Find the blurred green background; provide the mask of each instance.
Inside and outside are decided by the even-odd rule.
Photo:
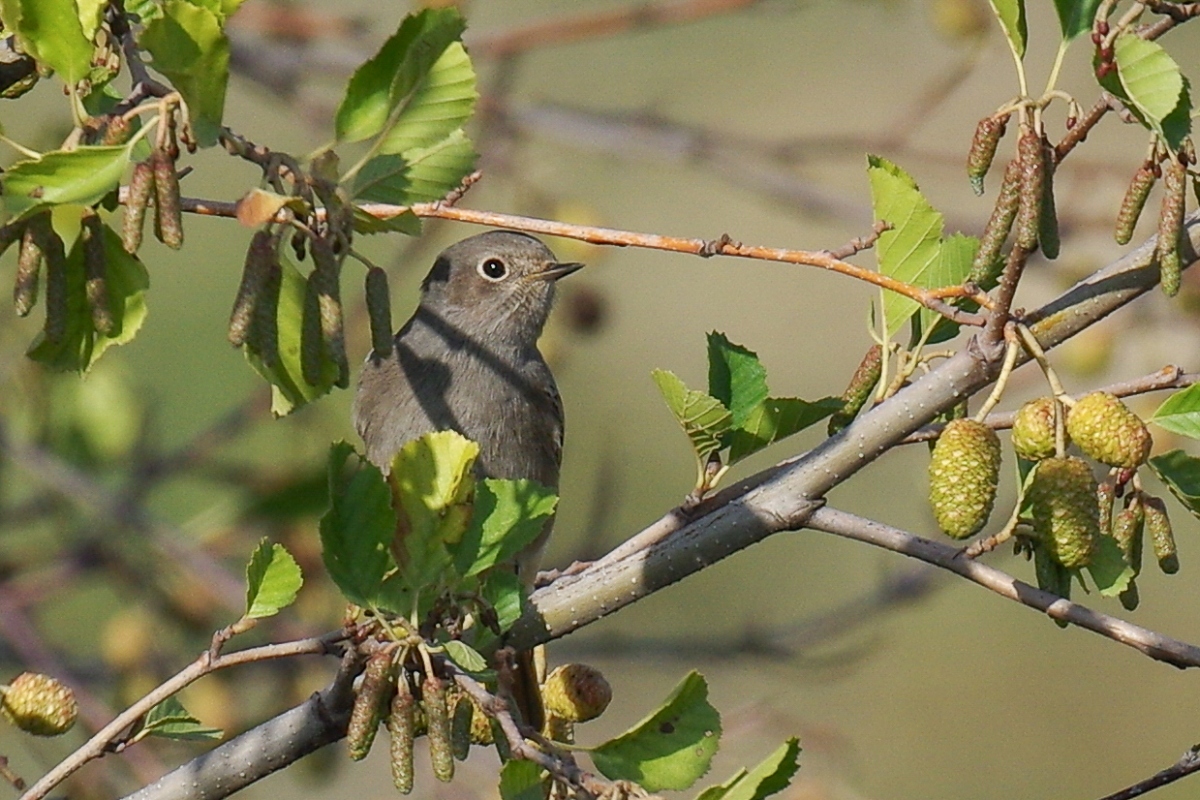
[[[808,249],[835,248],[871,229],[865,153],[884,155],[911,172],[952,229],[978,234],[990,211],[998,174],[983,199],[972,196],[961,165],[976,121],[1017,93],[1011,58],[983,2],[936,0],[748,3],[681,24],[636,23],[631,30],[533,46],[515,58],[496,57],[498,36],[538,22],[631,8],[627,2],[490,1],[463,4],[484,103],[475,129],[484,177],[460,205],[656,233]],[[970,584],[919,570],[900,556],[809,531],[778,536],[551,646],[550,660],[584,659],[605,671],[617,697],[604,718],[580,730],[585,744],[635,723],[692,666],[706,674],[726,729],[712,781],[767,755],[785,736],[799,735],[804,751],[791,798],[1100,797],[1163,768],[1200,737],[1196,678],[1091,633],[1069,629]],[[238,408],[250,423],[204,458],[199,470],[148,482],[144,501],[154,517],[237,571],[261,534],[283,539],[308,568],[295,618],[265,626],[262,640],[329,628],[340,618],[317,560],[315,515],[278,514],[295,497],[319,497],[321,461],[331,439],[350,438],[349,392],[339,392],[282,421],[268,420],[260,382],[223,334],[250,232],[230,220],[188,218],[182,252],[147,243],[150,318],[134,343],[108,353],[81,387],[74,377],[48,379],[21,355],[41,321],[0,315],[0,408],[16,438],[36,439],[49,404],[79,430],[77,440],[48,443],[105,488],[121,486],[133,456],[187,446]],[[839,276],[787,265],[555,243],[559,256],[591,264],[567,283],[546,340],[569,420],[560,510],[549,567],[600,554],[679,504],[695,477],[690,451],[648,375],[659,366],[703,386],[706,331],[718,330],[761,355],[775,395],[815,398],[838,393],[866,348],[870,289]],[[204,603],[187,613],[187,579],[148,592],[123,571],[147,558],[138,534],[62,497],[53,522],[0,521],[2,675],[16,674],[40,645],[85,678],[118,683],[126,700],[186,664],[212,630],[237,616]],[[280,34],[250,1],[235,20],[235,68],[225,122],[255,142],[303,155],[329,138],[331,114],[349,71],[391,33],[409,5],[359,1],[278,5],[283,19],[319,18],[304,34]],[[1016,305],[1035,306],[1122,252],[1108,233],[1124,186],[1144,154],[1145,133],[1110,116],[1062,167],[1057,180],[1065,246],[1057,264],[1034,263]],[[1149,295],[1052,356],[1074,393],[1177,363],[1195,370],[1199,348],[1196,288],[1174,303]],[[200,683],[183,700],[208,724],[245,727],[324,684],[335,665],[329,659],[276,672],[251,668]],[[927,449],[916,445],[889,454],[832,494],[831,504],[925,535],[936,536],[925,500]],[[1142,606],[1128,616],[1114,599],[1076,598],[1183,640],[1200,642],[1197,523],[1171,501],[1184,569],[1170,580],[1149,569],[1140,581]],[[249,796],[392,796],[385,758],[377,752],[363,768],[324,752],[250,790]],[[413,307],[419,282],[438,249],[479,229],[431,221],[419,241],[380,236],[360,242],[365,253],[390,269],[397,324]],[[184,194],[232,201],[258,179],[257,168],[211,151],[185,158]],[[33,147],[49,147],[65,133],[63,98],[50,80],[37,89],[42,115],[0,107],[6,134]],[[1058,41],[1051,3],[1033,1],[1027,64],[1033,87],[1043,85]],[[0,750],[29,779],[67,752],[71,742],[31,742],[0,726]],[[492,796],[491,757],[477,753],[449,787],[418,773],[420,796]],[[14,460],[0,465],[0,491],[9,510],[42,497],[47,477]],[[1060,85],[1089,107],[1097,95],[1085,39],[1072,50]],[[1192,23],[1162,40],[1188,74],[1200,68],[1200,26]],[[736,467],[733,480],[808,448],[820,438],[811,430]],[[1002,409],[1043,390],[1040,377],[1026,368]],[[1029,581],[1033,567],[1001,551],[986,560]],[[360,308],[350,341],[352,360],[364,356],[369,340]],[[1195,782],[1183,781],[1156,794],[1164,800],[1195,796]],[[158,751],[167,765],[199,749],[177,746]],[[62,571],[49,557],[68,548],[78,569]],[[870,599],[900,578],[910,590]],[[1155,430],[1159,451],[1181,445]],[[1056,107],[1049,128],[1060,136],[1063,116]],[[1133,403],[1149,415],[1160,396]]]

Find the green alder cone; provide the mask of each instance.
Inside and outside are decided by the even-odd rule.
[[[975,534],[986,524],[994,503],[998,481],[1001,453],[998,436],[990,427],[972,419],[957,419],[948,423],[934,446],[929,467],[930,487],[930,503],[940,529],[952,538],[963,539]]]
[[[1053,457],[1040,462],[1029,489],[1029,499],[1032,510],[1034,530],[1050,557],[1067,569],[1081,568],[1090,563],[1099,533],[1099,509],[1096,497],[1097,485],[1089,465],[1081,459],[1074,457]]]
[[[8,720],[25,732],[39,736],[58,736],[68,731],[74,724],[78,715],[78,706],[72,690],[52,677],[42,674],[25,672],[13,679],[0,697],[0,709]]]
[[[547,713],[572,722],[584,722],[598,717],[608,706],[612,698],[612,688],[600,671],[588,665],[577,663],[572,663],[559,666],[551,672],[542,688],[543,702]]]
[[[1055,455],[1055,400],[1050,397],[1041,397],[1026,403],[1016,412],[1011,433],[1011,439],[1014,449],[1018,456],[1030,461],[1039,461]]]
[[[1093,392],[1077,401],[1066,421],[1067,433],[1086,455],[1109,466],[1132,469],[1146,462],[1152,443],[1151,435],[1142,420],[1114,395],[1103,392]]]

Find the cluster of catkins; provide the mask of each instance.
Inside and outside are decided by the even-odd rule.
[[[507,741],[495,722],[474,699],[456,684],[437,675],[397,664],[394,650],[384,648],[369,656],[352,710],[347,732],[348,753],[354,761],[367,757],[381,723],[387,727],[390,737],[390,758],[394,785],[403,795],[413,791],[413,756],[415,737],[425,735],[428,739],[432,770],[437,779],[447,783],[453,779],[456,760],[465,760],[471,745],[496,745],[504,758],[508,758]],[[546,719],[544,735],[550,739],[569,743],[573,741],[573,725],[600,716],[611,700],[611,687],[598,671],[584,664],[566,664],[552,671],[541,688]]]

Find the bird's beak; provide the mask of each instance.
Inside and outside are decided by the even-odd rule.
[[[584,263],[574,262],[565,262],[563,263],[552,263],[547,265],[544,269],[532,276],[538,279],[543,280],[557,281],[561,278],[573,273],[584,267]]]

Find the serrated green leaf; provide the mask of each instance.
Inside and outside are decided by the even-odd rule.
[[[253,554],[246,570],[247,584],[247,599],[245,617],[251,619],[263,618],[275,615],[294,601],[303,581],[300,566],[282,544],[273,544],[264,537]]]
[[[223,29],[222,20],[211,10],[184,0],[166,0],[162,7],[163,15],[147,24],[139,38],[139,44],[153,55],[153,68],[168,78],[186,102],[201,145],[208,146],[215,143],[223,116],[229,70],[230,46]]]
[[[391,491],[380,470],[360,457],[351,445],[341,441],[331,446],[328,462],[330,506],[319,522],[323,561],[331,578],[350,602],[363,606],[370,606],[376,598],[386,573],[395,565],[388,549],[396,530],[396,516],[391,506]]]
[[[172,696],[157,704],[147,713],[139,736],[151,735],[176,740],[216,740],[223,738],[223,732],[219,729],[202,725],[200,721],[189,713],[178,699]]]
[[[989,0],[993,10],[999,20],[1006,37],[1019,59],[1024,57],[1028,35],[1027,30],[1024,0]]]
[[[728,780],[721,784],[707,788],[695,800],[762,800],[786,788],[799,768],[798,757],[800,750],[797,738],[790,738],[752,770],[742,769]]]
[[[441,431],[428,433],[404,445],[394,457],[388,480],[397,503],[402,523],[404,555],[403,571],[410,586],[416,588],[437,583],[451,560],[447,545],[459,544],[471,524],[472,500],[476,493],[476,484],[471,471],[479,453],[479,446],[455,431]]]
[[[1149,421],[1171,432],[1194,439],[1200,439],[1200,384],[1194,384],[1170,396],[1159,407]]]
[[[875,219],[889,223],[892,227],[880,235],[875,247],[881,273],[906,283],[928,288],[943,285],[936,281],[944,219],[921,194],[915,182],[904,170],[881,156],[868,156],[868,171]],[[915,300],[885,290],[883,302],[888,337],[895,335],[921,307]]]
[[[382,155],[371,159],[355,177],[351,189],[352,199],[365,202],[379,202],[404,206],[441,199],[450,191],[457,188],[474,167],[477,156],[472,144],[461,129],[457,129],[442,140],[427,147],[408,151],[399,155]]]
[[[466,23],[456,9],[429,9],[407,16],[396,31],[372,58],[359,67],[350,80],[336,116],[336,135],[340,141],[355,142],[382,133],[391,119],[406,111],[411,100],[421,95],[421,88],[432,68],[450,46],[461,38]]]
[[[67,297],[67,322],[63,337],[54,343],[39,333],[30,346],[26,356],[55,370],[85,373],[110,346],[121,345],[132,341],[145,319],[147,311],[144,297],[149,285],[148,273],[140,260],[126,252],[119,236],[105,224],[103,229],[106,260],[106,278],[112,324],[111,332],[104,334],[95,329],[87,301],[82,237],[77,239],[67,257],[66,269]]]
[[[1159,123],[1176,108],[1182,89],[1182,75],[1177,64],[1160,45],[1132,33],[1122,33],[1114,42],[1114,54],[1118,75],[1127,97],[1152,123]]]
[[[447,654],[454,663],[467,672],[478,673],[487,669],[487,662],[482,655],[473,648],[459,640],[449,640],[444,645]]]
[[[1127,564],[1120,548],[1115,539],[1108,535],[1101,535],[1097,540],[1090,563],[1086,568],[1093,580],[1100,594],[1105,597],[1116,597],[1128,588],[1130,581],[1136,577],[1133,568]]]
[[[554,513],[558,498],[552,490],[530,480],[508,480],[484,479],[476,488],[473,519],[470,526],[460,542],[452,546],[457,571],[464,577],[472,576],[511,559],[539,536]]]
[[[729,436],[730,448],[729,463],[733,464],[751,454],[818,422],[841,409],[843,404],[839,398],[825,398],[812,403],[796,398],[770,398],[757,406],[741,428],[734,429]]]
[[[765,369],[754,352],[740,345],[731,343],[723,333],[712,331],[707,336],[709,372],[709,394],[718,400],[731,412],[731,423],[734,428],[742,427],[754,409],[767,399],[768,393]]]
[[[0,0],[0,17],[7,32],[15,33],[22,50],[39,62],[55,70],[68,85],[74,84],[89,74],[94,48],[81,23],[80,12],[74,0]]]
[[[975,237],[956,232],[942,241],[936,263],[928,272],[928,285],[936,287],[957,285],[963,283],[969,274],[979,246],[979,240]],[[948,341],[958,335],[961,326],[950,321],[940,314],[929,309],[921,308],[914,318],[917,326],[914,332],[914,342],[919,341],[926,326],[935,326],[935,331],[926,338],[926,346]],[[960,305],[969,304],[969,311],[977,308],[973,302],[960,300]]]
[[[1148,463],[1156,474],[1185,508],[1194,516],[1200,519],[1200,459],[1190,455],[1181,450],[1177,449],[1164,454],[1150,458]]]
[[[591,750],[592,759],[598,770],[611,780],[632,780],[650,792],[687,789],[706,773],[718,746],[721,730],[719,713],[708,703],[706,682],[698,672],[692,672],[684,678],[660,708],[625,733]]]
[[[475,75],[470,59],[460,41],[455,41],[448,46],[419,83],[401,102],[390,118],[382,133],[378,152],[385,154],[410,152],[436,143],[464,125],[472,116],[477,98]]]
[[[77,8],[77,13],[83,35],[89,42],[93,41],[96,32],[100,26],[104,12],[110,0],[75,0]]]
[[[731,428],[731,415],[728,409],[718,400],[702,392],[690,389],[673,373],[659,369],[652,371],[652,376],[669,408],[681,425],[690,440],[699,462],[703,464],[710,455],[723,447],[722,439]]]
[[[1069,42],[1091,28],[1100,0],[1054,0],[1055,9],[1058,16],[1063,42]]]
[[[80,147],[72,151],[53,151],[43,154],[40,158],[21,161],[14,164],[3,173],[3,208],[10,214],[21,215],[43,207],[66,204],[93,205],[118,187],[129,160],[129,146],[110,146],[106,147]]]
[[[544,796],[542,784],[542,770],[537,764],[531,761],[522,759],[513,759],[506,762],[502,768],[500,776],[499,792],[502,800],[542,800]]]
[[[265,362],[252,340],[243,345],[243,352],[248,362],[272,387],[272,413],[278,417],[285,416],[329,392],[336,383],[338,376],[336,365],[326,359],[320,382],[315,386],[308,384],[303,377],[301,350],[303,310],[307,283],[287,255],[281,251],[279,257],[281,268],[281,282],[276,316],[278,357],[271,363]]]

